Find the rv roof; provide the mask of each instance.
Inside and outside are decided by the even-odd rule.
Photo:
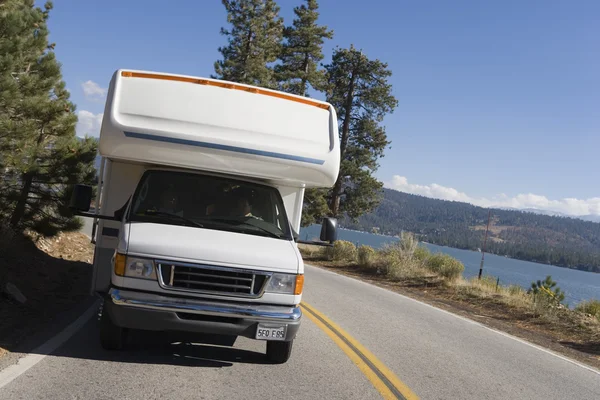
[[[237,90],[284,99],[310,105],[327,110],[330,108],[329,104],[316,100],[281,92],[244,84],[235,83],[227,81],[202,78],[197,78],[179,75],[163,74],[126,71],[122,71],[121,74],[124,77],[153,79],[177,81],[203,85],[213,86],[230,89]]]
[[[116,70],[109,86],[99,141],[99,153],[108,158],[221,173],[277,182],[286,182],[288,186],[328,187],[334,184],[339,171],[339,141],[337,119],[334,107],[326,102],[262,88],[220,80],[150,71],[129,70]]]

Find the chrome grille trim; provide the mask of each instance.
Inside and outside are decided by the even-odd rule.
[[[162,260],[154,260],[157,267],[159,284],[163,289],[193,293],[200,293],[233,297],[250,298],[258,298],[262,296],[273,272],[258,271],[240,268],[235,268],[201,264],[195,264]]]

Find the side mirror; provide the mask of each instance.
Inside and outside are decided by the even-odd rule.
[[[323,221],[320,236],[320,240],[332,243],[337,240],[337,220],[334,218],[327,217],[323,219]]]
[[[78,211],[86,212],[90,210],[90,206],[92,199],[92,187],[88,185],[76,184],[73,188],[69,205],[69,208]]]

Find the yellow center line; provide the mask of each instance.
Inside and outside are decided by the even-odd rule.
[[[301,306],[304,311],[306,316],[328,335],[357,366],[360,370],[380,393],[384,399],[399,399],[416,400],[418,398],[402,381],[368,350],[336,324],[311,306],[302,301]]]

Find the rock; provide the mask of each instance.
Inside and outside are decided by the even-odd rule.
[[[7,282],[3,291],[7,294],[12,298],[22,304],[24,304],[27,300],[26,298],[17,287],[13,284],[9,282]]]

